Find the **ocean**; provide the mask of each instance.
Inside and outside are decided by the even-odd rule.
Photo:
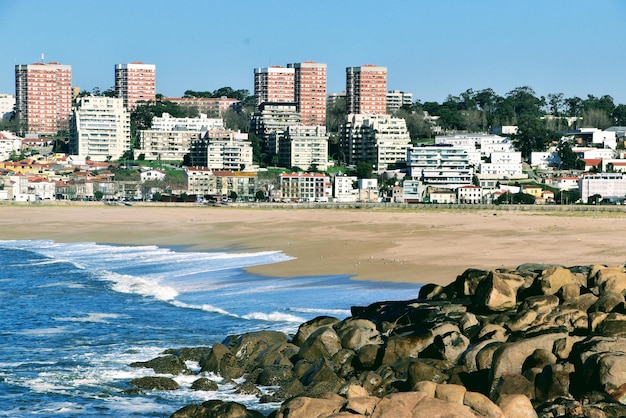
[[[214,399],[236,401],[268,414],[279,405],[259,404],[256,397],[234,394],[234,385],[214,375],[207,375],[219,384],[218,392],[191,391],[190,384],[200,376],[174,376],[182,389],[174,391],[149,391],[136,395],[123,394],[133,378],[155,374],[152,369],[128,367],[131,362],[150,360],[169,348],[208,346],[221,341],[228,335],[267,329],[294,334],[299,324],[320,315],[330,315],[342,319],[350,315],[350,307],[382,300],[400,300],[416,297],[419,290],[418,284],[356,281],[347,276],[318,276],[275,278],[249,274],[243,268],[254,265],[278,263],[290,259],[282,252],[192,252],[177,248],[107,245],[92,243],[58,243],[46,240],[0,241],[0,416],[109,417],[166,417],[187,404]],[[198,369],[198,364],[188,364],[193,369]]]

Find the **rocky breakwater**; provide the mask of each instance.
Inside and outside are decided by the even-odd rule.
[[[153,367],[157,373],[189,373],[184,360],[199,361],[201,372],[215,372],[228,379],[245,379],[237,388],[243,393],[257,393],[261,402],[283,402],[270,416],[278,418],[319,417],[538,417],[626,417],[626,271],[625,267],[589,266],[566,267],[553,265],[524,264],[514,269],[482,270],[468,269],[448,286],[424,285],[417,299],[376,303],[366,307],[352,307],[352,317],[342,320],[330,317],[319,317],[301,325],[293,338],[279,332],[265,331],[229,337],[210,348],[170,350],[165,356],[135,366]],[[263,415],[237,404],[210,400],[200,405],[189,405],[174,413],[172,417],[255,417]],[[155,375],[158,388],[176,388]],[[262,394],[260,387],[273,389]],[[200,382],[207,384],[206,377],[199,377]]]

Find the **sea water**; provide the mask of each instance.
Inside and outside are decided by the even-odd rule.
[[[217,392],[193,391],[189,387],[198,376],[172,376],[182,387],[175,391],[146,391],[135,395],[124,394],[133,378],[154,375],[153,369],[129,367],[130,362],[151,360],[168,348],[209,346],[224,339],[227,335],[267,329],[294,334],[299,324],[320,315],[329,315],[342,319],[350,315],[350,307],[382,300],[398,300],[416,297],[420,285],[352,280],[347,276],[317,276],[274,278],[249,274],[244,269],[249,266],[284,262],[290,259],[282,252],[193,252],[153,246],[121,246],[90,243],[58,243],[51,241],[0,241],[0,416],[39,416],[158,417],[167,416],[185,405],[215,399],[240,402],[267,415],[278,406],[273,404],[259,404],[256,397],[234,394],[234,383],[222,382],[219,376],[210,376],[220,387]],[[198,364],[189,363],[190,368],[197,370]]]

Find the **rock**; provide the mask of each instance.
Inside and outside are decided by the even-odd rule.
[[[626,382],[626,353],[622,352],[610,352],[599,354],[597,360],[597,367],[599,382],[605,392],[610,393]]]
[[[315,331],[320,328],[325,327],[331,327],[341,321],[338,319],[333,317],[325,316],[319,316],[300,325],[297,332],[292,341],[292,343],[299,347],[303,344],[306,339]]]
[[[388,365],[392,364],[400,358],[404,358],[408,357],[415,358],[419,356],[420,352],[433,343],[434,337],[430,331],[417,334],[401,336],[394,336],[387,339],[387,341],[382,362],[383,365]]]
[[[277,346],[287,343],[288,339],[287,335],[278,331],[265,330],[229,336],[221,343],[225,346],[232,352],[239,363],[245,365],[245,364],[256,360],[263,350],[271,346]]]
[[[463,404],[469,407],[481,417],[496,418],[505,418],[503,411],[493,402],[486,396],[481,393],[469,391],[466,391],[463,400]]]
[[[273,395],[280,400],[284,400],[305,394],[306,393],[306,389],[299,380],[294,380],[287,383],[280,387]]]
[[[557,356],[550,351],[545,349],[537,349],[528,357],[527,357],[522,366],[522,372],[530,368],[538,368],[542,369],[546,366],[557,362]]]
[[[509,395],[503,395],[497,400],[497,404],[506,418],[536,418],[538,417],[529,398],[523,395],[517,394],[513,394]]]
[[[372,418],[405,417],[413,417],[413,411],[417,404],[427,396],[423,393],[419,392],[403,392],[401,393],[390,394],[382,398],[376,405],[372,414]],[[426,417],[431,415],[422,415]]]
[[[610,291],[605,291],[598,299],[589,309],[590,312],[602,312],[609,313],[618,310],[623,311],[626,301],[623,294]]]
[[[417,390],[416,385],[420,382],[425,381],[429,381],[437,383],[444,383],[449,378],[446,374],[434,367],[427,364],[422,361],[416,361],[411,363],[408,369],[407,386],[407,390]]]
[[[172,379],[167,377],[149,376],[138,378],[131,380],[130,384],[136,387],[141,389],[154,390],[176,390],[180,388],[177,382]]]
[[[342,348],[341,342],[338,336],[332,327],[321,327],[314,331],[301,345],[298,354],[299,358],[305,359],[310,361],[314,361],[321,358],[330,358]]]
[[[571,397],[569,392],[570,380],[570,376],[574,371],[573,365],[569,364],[551,364],[544,367],[541,373],[535,378],[535,397],[538,401],[545,402],[560,397]]]
[[[380,333],[373,322],[365,319],[347,319],[334,325],[334,328],[341,342],[342,347],[348,349],[356,351],[365,345],[373,344],[378,345],[383,343]]]
[[[284,384],[294,379],[293,371],[291,366],[276,365],[272,365],[264,369],[259,375],[256,381],[257,384],[264,386],[279,386]]]
[[[357,369],[362,370],[370,370],[377,369],[382,363],[383,358],[382,358],[385,353],[383,346],[379,345],[366,345],[361,347],[356,354],[356,365]]]
[[[481,281],[485,279],[490,273],[490,271],[469,268],[464,271],[460,276],[458,276],[455,282],[455,286],[459,295],[466,296],[473,296],[476,292],[476,290]]]
[[[506,281],[493,272],[490,272],[488,276],[480,282],[476,290],[475,298],[473,300],[474,305],[479,308],[484,308],[490,311],[504,311],[515,307],[516,303],[516,294]]]
[[[379,398],[372,396],[354,396],[349,398],[344,408],[345,411],[355,414],[359,414],[365,416],[370,416],[378,402],[379,402]]]
[[[135,362],[130,364],[131,367],[139,367],[152,368],[156,374],[169,374],[171,375],[188,374],[192,373],[181,359],[174,355],[168,355],[160,357],[144,362]]]
[[[521,374],[507,373],[503,373],[500,377],[492,393],[491,398],[496,399],[504,395],[517,394],[523,395],[533,400],[535,396],[535,388],[534,384]]]
[[[586,286],[586,281],[581,275],[573,273],[568,269],[562,267],[552,266],[543,271],[540,277],[539,281],[541,292],[545,295],[555,295],[561,288],[561,287],[568,283],[574,283],[582,286]]]
[[[423,351],[425,355],[431,358],[439,359],[448,361],[455,363],[467,349],[469,346],[469,339],[458,331],[454,331],[452,332],[435,336],[433,344]]]
[[[325,381],[341,381],[342,379],[338,377],[335,373],[333,368],[331,364],[327,359],[322,357],[311,364],[301,379],[302,384],[305,386],[315,383]]]
[[[598,269],[593,279],[594,283],[599,289],[601,293],[608,292],[622,293],[626,288],[626,273],[623,267],[607,267]]]
[[[459,364],[465,365],[469,373],[474,372],[479,370],[477,363],[476,357],[485,347],[490,346],[495,346],[495,348],[501,344],[499,341],[491,340],[485,340],[477,343],[471,346],[464,352],[462,357],[459,361]],[[489,367],[484,368],[490,368],[490,360],[489,362]]]
[[[509,332],[506,328],[500,325],[494,324],[485,324],[479,332],[477,336],[479,340],[485,340],[487,339],[505,342],[508,340],[508,336]]]
[[[605,336],[610,337],[626,337],[626,315],[614,313],[609,313],[602,322],[598,324],[595,330],[596,334]]]
[[[243,382],[245,383],[238,384],[235,388],[234,392],[237,394],[246,395],[253,395],[259,397],[263,394],[262,393],[260,389],[253,383],[249,382]]]
[[[464,398],[467,390],[464,386],[453,384],[438,384],[436,388],[435,394],[435,398],[448,402],[460,404],[464,404]]]
[[[218,374],[227,379],[235,379],[244,375],[244,368],[238,361],[235,356],[225,345],[217,343],[213,346],[210,354],[201,365],[201,372],[213,372]]]
[[[174,355],[179,358],[183,362],[188,360],[198,362],[200,362],[202,358],[208,356],[211,351],[211,347],[185,347],[181,348],[164,350],[164,354],[170,354]]]
[[[321,399],[301,396],[301,397],[292,398],[284,402],[275,414],[275,418],[301,418],[324,417],[328,417],[339,412],[347,401],[340,397],[329,399]]]
[[[192,382],[191,388],[192,390],[207,391],[217,391],[218,387],[217,383],[207,378],[200,378]]]
[[[418,296],[419,299],[424,299],[428,300],[433,299],[440,295],[444,289],[444,287],[440,285],[430,283],[422,286],[419,291]]]
[[[243,405],[233,402],[226,402],[218,400],[212,400],[204,402],[200,405],[189,405],[178,410],[171,415],[171,418],[264,418],[264,415],[256,411],[249,410]]]
[[[564,301],[568,301],[579,297],[581,293],[581,286],[576,283],[565,283],[557,293],[560,300]]]

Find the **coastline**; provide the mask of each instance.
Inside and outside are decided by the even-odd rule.
[[[468,268],[492,269],[501,267],[514,268],[523,263],[553,263],[567,266],[592,264],[623,265],[624,261],[622,225],[626,217],[623,213],[586,212],[580,216],[560,213],[475,210],[384,210],[220,207],[106,206],[2,205],[0,209],[0,239],[50,239],[61,242],[88,242],[141,245],[176,246],[189,250],[280,251],[295,259],[280,263],[255,266],[247,269],[250,273],[276,277],[287,277],[317,275],[346,275],[365,280],[447,284]]]

